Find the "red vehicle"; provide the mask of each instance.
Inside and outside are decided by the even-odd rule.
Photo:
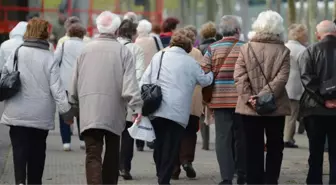
[[[13,27],[20,21],[25,21],[28,14],[36,13],[43,17],[47,17],[47,14],[53,13],[54,14],[60,14],[59,8],[45,8],[45,0],[40,0],[39,5],[41,7],[29,7],[29,0],[0,0],[0,43],[8,38],[8,34]],[[88,0],[88,9],[75,9],[72,5],[74,0],[67,0],[66,4],[67,6],[65,14],[69,15],[73,15],[77,13],[86,12],[88,15],[87,29],[90,36],[92,36],[95,28],[94,23],[94,16],[99,14],[102,10],[94,9],[94,0]],[[156,10],[153,12],[134,12],[142,16],[148,17],[151,21],[160,23],[162,22],[163,0],[156,0]],[[113,10],[109,10],[117,14],[123,14],[127,12],[121,12],[120,3],[121,0],[114,0],[114,6],[112,3]]]

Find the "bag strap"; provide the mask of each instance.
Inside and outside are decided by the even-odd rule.
[[[157,81],[159,79],[161,68],[163,57],[163,56],[165,52],[164,50],[161,55],[160,60],[159,70],[157,76]]]
[[[233,43],[232,47],[231,47],[222,61],[223,62],[219,65],[222,66],[223,65],[227,58],[230,54],[232,50],[235,46],[236,44],[239,40],[237,40]],[[220,71],[220,67],[216,73],[215,72],[214,79],[215,79],[219,73]],[[208,50],[208,52],[211,52],[211,48],[209,45]]]
[[[158,51],[160,51],[160,47],[157,39],[154,35],[153,38],[154,40]]]
[[[127,42],[123,44],[126,46],[128,44],[132,43],[131,42]]]
[[[256,55],[253,49],[252,48],[250,43],[248,43],[248,47],[251,51],[253,55],[254,59],[255,58],[258,65],[264,78],[265,78],[265,80],[272,93],[274,94],[273,90],[269,84],[269,83],[266,76],[260,63],[259,60],[258,60]]]
[[[13,68],[14,71],[18,71],[18,52],[20,47],[22,47],[22,45],[20,45],[15,51],[14,57]]]
[[[59,66],[61,66],[63,59],[64,52],[64,48],[65,42],[63,42],[61,52],[61,59],[59,63]]]

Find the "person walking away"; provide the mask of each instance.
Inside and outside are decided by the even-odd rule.
[[[67,31],[70,27],[72,24],[76,24],[77,23],[82,24],[81,20],[77,17],[76,16],[72,16],[68,18],[67,18],[64,24],[64,27],[66,31],[67,34],[69,32]],[[70,38],[66,33],[65,35],[57,40],[58,41],[57,44],[56,48],[60,45],[62,45],[65,41],[70,39]],[[87,43],[92,39],[90,37],[84,36],[83,40],[86,44]]]
[[[239,97],[237,102],[236,113],[240,114],[244,125],[246,141],[247,174],[246,179],[247,184],[278,184],[283,156],[284,143],[283,138],[284,130],[285,116],[290,115],[290,108],[289,99],[286,91],[285,86],[289,77],[290,65],[290,51],[284,44],[282,36],[284,32],[283,19],[277,12],[269,10],[260,13],[251,27],[255,33],[250,42],[241,47],[241,51],[235,66],[234,77]],[[276,110],[266,114],[257,114],[256,101],[268,93],[274,94],[274,99],[276,106]],[[267,149],[266,160],[266,165],[264,165],[264,141],[266,131],[266,145]]]
[[[152,29],[152,33],[151,31],[150,36],[155,37],[156,41],[157,41],[159,46],[159,50],[163,49],[164,48],[160,38],[161,29],[161,25],[159,24],[153,24]]]
[[[170,184],[170,180],[172,176],[174,165],[179,152],[181,140],[186,127],[187,127],[191,109],[192,95],[197,84],[204,86],[210,85],[213,79],[213,75],[212,72],[205,74],[198,63],[193,58],[188,55],[192,49],[192,42],[188,36],[188,30],[184,29],[179,29],[173,35],[171,41],[170,48],[165,51],[162,51],[154,55],[151,63],[146,70],[142,78],[140,85],[147,84],[156,84],[160,86],[162,90],[162,102],[160,108],[150,116],[155,117],[151,122],[154,128],[156,138],[154,146],[154,159],[156,166],[156,174],[158,178],[158,184]]]
[[[305,50],[308,40],[308,33],[307,29],[304,25],[300,24],[292,24],[288,29],[288,41],[285,45],[290,51],[290,72],[288,81],[286,85],[286,89],[290,100],[291,111],[291,115],[286,117],[284,135],[284,146],[287,148],[298,148],[298,144],[296,146],[294,137],[296,130],[296,123],[298,119],[299,111],[299,102],[301,97],[304,90],[303,86],[301,85],[300,70],[298,64],[298,59],[301,53]]]
[[[97,17],[96,22],[99,33],[99,37],[86,44],[75,65],[74,71],[74,75],[70,91],[70,101],[74,107],[79,107],[81,129],[81,133],[84,139],[86,150],[86,172],[87,184],[93,185],[108,184],[117,184],[119,173],[119,160],[120,136],[124,130],[125,126],[125,122],[126,108],[129,107],[133,112],[133,117],[140,121],[141,117],[142,102],[139,87],[136,76],[135,63],[134,57],[129,49],[117,41],[115,34],[121,23],[119,16],[108,11],[104,11]],[[102,153],[104,144],[105,148],[104,160],[102,158]]]
[[[223,37],[223,39],[209,46],[208,50],[205,55],[204,60],[202,65],[205,70],[214,72],[215,78],[211,101],[207,105],[209,108],[214,110],[216,137],[216,153],[222,179],[221,184],[232,184],[233,177],[236,169],[238,174],[237,184],[245,184],[245,145],[243,129],[241,122],[237,120],[238,115],[235,114],[235,109],[238,97],[233,78],[234,67],[240,51],[240,47],[245,43],[239,40],[241,30],[241,26],[238,17],[231,15],[226,15],[221,18],[220,27]],[[234,145],[237,149],[237,160],[234,156]]]
[[[54,121],[55,119],[56,103],[61,114],[69,113],[71,107],[69,106],[65,90],[61,84],[60,78],[59,69],[54,60],[53,55],[49,50],[49,44],[47,40],[49,36],[48,29],[49,22],[38,18],[34,18],[28,22],[27,29],[24,36],[24,43],[16,51],[18,52],[12,52],[6,62],[2,72],[3,74],[2,78],[13,71],[15,54],[17,57],[18,70],[20,73],[21,89],[15,96],[5,101],[4,112],[1,119],[1,123],[10,126],[9,134],[12,146],[14,167],[15,184],[42,184],[42,178],[45,164],[46,152],[46,141],[49,130],[53,130],[55,126]]]
[[[138,24],[139,20],[138,22],[138,15],[137,17],[136,13],[132,12],[128,12],[124,15],[123,20],[129,20],[133,23]]]
[[[57,41],[64,36],[65,36],[66,32],[66,29],[64,25],[66,20],[67,20],[66,15],[64,14],[59,14],[58,17],[57,21],[53,24],[52,30],[52,34],[56,37],[55,38]]]
[[[330,169],[329,176],[329,184],[336,184],[336,164],[334,163],[336,155],[335,150],[336,152],[336,125],[333,123],[336,115],[336,98],[335,93],[331,87],[335,85],[334,80],[336,77],[335,69],[336,45],[336,26],[332,21],[324,20],[317,25],[316,30],[316,34],[318,42],[309,46],[300,57],[299,62],[302,83],[304,87],[304,92],[300,101],[300,114],[304,119],[305,127],[309,142],[309,157],[308,162],[309,166],[308,175],[306,181],[307,184],[323,184],[323,167],[324,145],[327,137],[328,142],[329,162]]]
[[[20,21],[10,32],[9,35],[9,40],[3,42],[0,47],[0,69],[2,70],[5,63],[9,56],[23,43],[23,37],[26,31],[27,24],[28,23],[24,21]]]
[[[152,25],[149,21],[145,20],[141,20],[138,25],[137,30],[138,36],[135,41],[135,44],[141,47],[144,52],[145,61],[144,59],[145,67],[146,69],[148,65],[149,65],[151,60],[155,53],[156,53],[161,50],[160,45],[159,46],[160,39],[154,36],[150,35],[152,29]],[[145,142],[140,140],[136,140],[136,145],[138,150],[142,151],[144,147],[145,143]],[[153,146],[154,142],[147,142],[147,146],[151,149],[153,149]]]
[[[200,31],[201,41],[201,42],[198,48],[202,53],[204,56],[209,47],[212,43],[216,42],[216,34],[217,32],[215,23],[211,22],[206,22],[208,23],[203,24]],[[203,104],[203,111],[200,121],[200,129],[202,137],[203,142],[202,143],[202,149],[207,150],[209,150],[209,148],[210,128],[208,124],[206,124],[206,120],[209,120],[209,116],[212,116],[208,114],[206,114],[211,112],[207,106]]]
[[[172,179],[178,180],[181,172],[180,165],[184,169],[188,178],[195,178],[196,174],[195,170],[192,164],[194,160],[197,140],[197,133],[199,129],[199,122],[201,114],[202,108],[202,87],[197,84],[192,95],[191,110],[188,123],[182,135],[180,147],[179,152],[176,158],[175,163]],[[196,48],[192,47],[192,51],[188,54],[196,61],[200,64],[203,58],[201,52]],[[187,37],[192,41],[192,46],[195,41],[195,37],[196,28],[192,26],[187,26],[184,28],[187,32]],[[164,49],[168,50],[169,48]]]
[[[85,45],[83,41],[84,36],[86,32],[85,28],[79,23],[75,23],[70,26],[68,30],[67,35],[71,38],[64,42],[56,48],[55,55],[54,53],[56,62],[60,68],[61,81],[67,91],[69,91],[70,85],[75,63],[78,57],[81,53]],[[71,151],[71,129],[69,124],[65,122],[63,118],[60,115],[60,129],[63,146],[63,151]],[[77,128],[80,141],[80,148],[85,150],[85,144],[83,138],[80,134],[80,126],[79,117],[76,117],[77,123]]]
[[[165,19],[162,25],[163,33],[160,34],[160,39],[163,45],[163,48],[165,48],[169,46],[170,45],[170,41],[174,31],[176,30],[177,26],[180,22],[178,19],[171,17],[167,17],[169,18]]]
[[[132,41],[137,34],[136,27],[137,29],[137,24],[127,19],[121,22],[118,32],[118,41],[130,50],[135,62],[136,80],[139,82],[145,70],[144,56],[144,52],[141,47],[136,44],[132,43]],[[131,167],[131,163],[133,156],[134,143],[134,139],[130,136],[128,130],[133,124],[132,116],[133,112],[132,108],[128,108],[126,119],[126,126],[121,136],[120,162],[120,175],[126,180],[131,180],[132,176],[130,173]],[[143,151],[143,145],[141,149],[138,146],[138,150]]]

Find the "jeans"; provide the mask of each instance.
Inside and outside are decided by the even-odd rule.
[[[152,120],[152,124],[156,135],[156,139],[155,141],[153,157],[156,165],[156,169],[158,180],[158,184],[161,185],[166,184],[164,185],[170,184],[170,180],[172,176],[175,162],[177,156],[180,148],[180,143],[184,129],[183,127],[174,121],[159,117]]]
[[[60,122],[60,130],[62,141],[63,144],[67,143],[71,143],[71,136],[72,134],[70,125],[67,124],[63,119],[61,115],[59,116]],[[79,117],[75,119],[77,119],[77,126],[78,134],[80,141],[83,141],[83,138],[80,133],[80,128]]]
[[[109,185],[118,183],[119,171],[118,167],[119,161],[120,136],[108,131],[99,129],[88,129],[82,134],[85,142],[86,152],[86,172],[87,184],[92,185],[99,185],[104,184]],[[104,139],[105,141],[105,150],[104,159],[102,159],[102,154],[104,146]]]
[[[330,168],[329,177],[329,184],[336,184],[336,126],[334,122],[336,116],[310,116],[306,117],[304,121],[307,134],[309,141],[309,151],[310,155],[308,160],[309,168],[308,174],[306,182],[308,184],[323,184],[322,176],[323,174],[323,161],[326,137],[328,141],[329,163]]]
[[[16,184],[26,184],[26,177],[28,184],[34,185],[42,185],[42,178],[45,164],[46,152],[46,140],[48,135],[48,131],[34,128],[15,126],[10,126],[10,137],[12,146],[13,154],[14,170],[15,180]]]

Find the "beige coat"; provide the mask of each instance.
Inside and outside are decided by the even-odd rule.
[[[107,38],[97,38],[88,43],[84,48],[75,65],[73,80],[71,90],[70,88],[71,103],[79,104],[81,129],[81,133],[88,129],[104,129],[120,136],[125,127],[126,109],[127,105],[136,113],[141,113],[142,103],[139,86],[136,79],[135,62],[131,52],[124,46],[114,39],[105,37]]]
[[[135,44],[136,44],[142,48],[144,52],[145,70],[147,67],[150,63],[153,57],[159,50],[158,50],[153,37],[149,36],[140,36],[135,40]]]
[[[290,112],[289,99],[285,87],[289,77],[290,65],[290,51],[278,37],[265,34],[263,35],[258,35],[254,36],[250,43],[261,65],[269,83],[274,93],[276,100],[277,110],[269,116],[281,116],[290,115],[291,111]],[[249,49],[247,43],[241,47],[241,51],[235,66],[234,77],[239,97],[236,108],[236,112],[245,115],[258,115],[256,112],[248,102],[250,96],[255,95],[259,96],[266,92],[271,92],[261,71],[253,54]]]
[[[201,116],[203,107],[202,100],[202,87],[199,85],[198,84],[195,88],[192,99],[191,110],[191,115],[193,115],[199,117]],[[201,51],[195,48],[193,48],[191,52],[188,54],[192,57],[199,63],[201,63],[203,59],[203,55],[202,55]]]

